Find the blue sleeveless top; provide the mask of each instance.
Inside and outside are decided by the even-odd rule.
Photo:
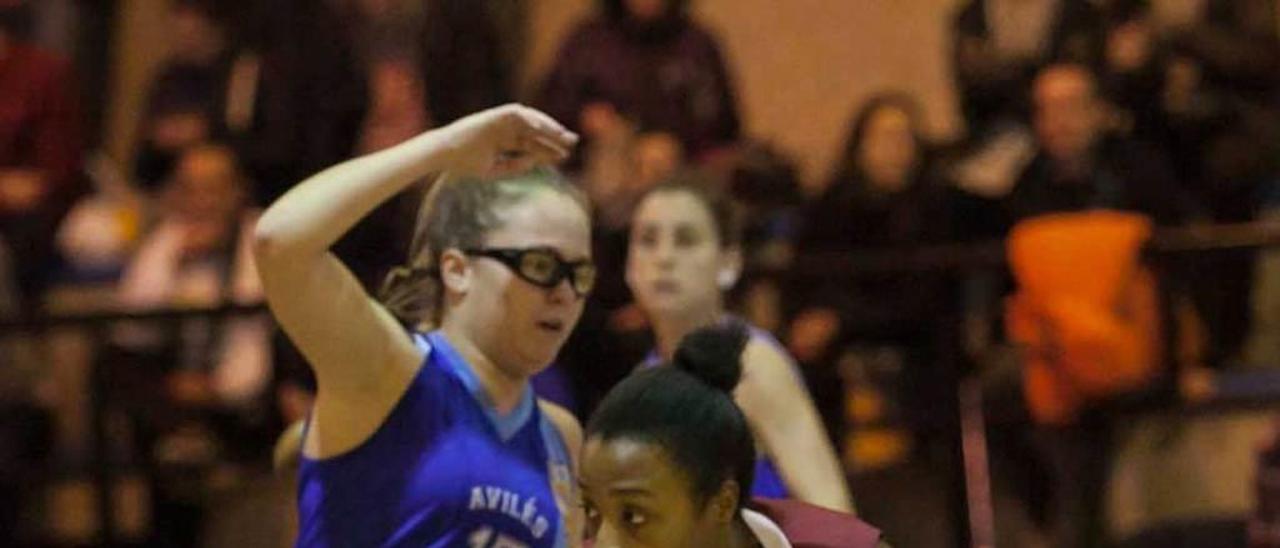
[[[414,334],[416,344],[427,354],[422,367],[380,428],[360,446],[346,453],[325,459],[302,459],[298,485],[299,547],[412,547],[562,548],[568,545],[561,517],[574,486],[567,449],[557,429],[541,413],[530,388],[512,413],[506,416],[498,415],[469,365],[438,331],[426,335]]]
[[[773,498],[777,499],[790,498],[789,491],[775,465],[767,455],[761,452],[756,461],[755,471],[751,493],[752,498]],[[781,351],[785,357],[790,355],[782,345],[771,333],[751,325],[733,316],[727,316],[725,320],[742,322],[747,328],[752,341],[761,341]],[[639,367],[652,367],[661,365],[663,360],[654,348],[641,363]],[[796,370],[793,362],[792,369]],[[800,372],[796,371],[798,377]]]

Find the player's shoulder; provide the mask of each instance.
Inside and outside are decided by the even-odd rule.
[[[744,381],[753,377],[760,378],[766,380],[781,375],[792,375],[795,366],[794,361],[781,344],[768,333],[760,333],[753,329],[751,336],[742,352],[742,362],[744,377]]]
[[[582,444],[583,433],[582,428],[575,416],[566,409],[552,402],[539,398],[537,401],[539,408],[559,434],[572,455],[576,455]]]

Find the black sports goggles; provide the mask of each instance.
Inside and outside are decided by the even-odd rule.
[[[507,266],[520,278],[530,283],[543,288],[552,289],[559,285],[562,280],[568,279],[572,289],[578,297],[584,297],[593,290],[597,277],[596,265],[590,260],[564,261],[557,252],[548,248],[511,249],[507,248],[475,248],[462,251],[468,255],[491,258]]]

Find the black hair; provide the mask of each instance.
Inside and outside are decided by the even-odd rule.
[[[729,175],[728,189],[730,194],[753,211],[791,207],[803,202],[796,166],[793,160],[775,147],[768,143],[756,142],[742,146],[738,158]]]
[[[1107,6],[1104,14],[1107,28],[1112,29],[1122,25],[1148,17],[1151,13],[1151,0],[1112,0]]]
[[[623,20],[629,17],[628,9],[625,4],[625,0],[599,0],[599,4],[606,15],[615,20]],[[683,17],[687,11],[689,6],[689,0],[667,0],[667,12],[664,18],[676,18]]]
[[[0,33],[7,34],[14,39],[24,39],[28,38],[32,28],[33,20],[31,3],[27,0],[19,0],[0,8]]]
[[[895,109],[904,113],[909,119],[913,140],[917,150],[917,156],[923,158],[926,153],[926,141],[919,133],[921,125],[920,105],[912,96],[902,92],[886,91],[872,96],[866,100],[852,119],[848,128],[845,142],[833,177],[834,181],[858,180],[862,175],[859,152],[865,140],[871,121],[875,114],[884,109]]]
[[[717,237],[722,248],[732,248],[741,245],[743,235],[742,216],[735,201],[719,188],[716,182],[700,176],[692,172],[682,172],[648,189],[641,197],[641,202],[654,194],[672,192],[682,192],[691,195],[707,210],[711,217]]]
[[[536,168],[525,173],[492,181],[450,181],[444,178],[436,182],[423,200],[406,264],[390,271],[379,293],[379,298],[389,311],[404,323],[424,327],[437,325],[440,321],[442,290],[439,267],[439,256],[449,248],[468,248],[482,246],[489,233],[503,225],[502,209],[521,202],[539,191],[549,191],[570,197],[586,212],[588,208],[585,197],[557,172],[549,168]]]
[[[744,415],[733,399],[732,392],[742,377],[741,355],[750,337],[743,323],[732,321],[692,332],[682,340],[670,365],[655,367],[637,372],[621,382],[610,391],[587,423],[586,437],[605,440],[624,439],[659,445],[689,480],[692,493],[699,504],[704,504],[730,479],[739,486],[739,509],[745,504],[752,487],[756,457],[755,444]]]
[[[225,32],[233,22],[232,14],[244,6],[238,6],[239,2],[230,2],[226,0],[172,0],[170,7],[171,12],[189,12],[198,14],[205,19]]]

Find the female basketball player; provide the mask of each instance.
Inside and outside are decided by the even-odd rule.
[[[762,546],[768,548],[799,546],[813,547],[870,548],[877,545],[879,533],[852,516],[793,501],[758,500],[748,503],[755,467],[755,446],[747,420],[730,395],[743,372],[741,354],[750,336],[743,326],[729,322],[693,332],[681,342],[670,366],[645,369],[620,382],[605,398],[588,423],[580,477],[589,533],[595,548],[682,547],[715,548]]]
[[[639,204],[633,216],[626,276],[637,302],[650,318],[657,341],[656,353],[645,363],[651,366],[672,356],[677,343],[690,331],[726,320],[723,294],[735,283],[741,267],[740,234],[729,200],[701,184],[677,180],[655,187]],[[743,383],[734,393],[762,449],[752,494],[772,498],[792,497],[835,510],[852,510],[851,500],[841,468],[810,397],[795,366],[780,344],[764,331],[754,329],[743,356]]]
[[[574,545],[579,537],[570,457],[580,443],[580,429],[568,412],[535,402],[528,379],[551,361],[578,319],[594,280],[585,203],[558,177],[530,166],[563,160],[578,138],[543,113],[511,104],[476,114],[388,149],[329,168],[297,186],[264,212],[255,232],[255,254],[269,305],[289,337],[307,358],[318,379],[318,394],[304,434],[298,493],[299,546],[400,546],[551,547]],[[386,305],[371,300],[348,270],[327,250],[364,215],[420,178],[442,173],[460,180],[438,182],[424,204],[409,263],[388,281]],[[436,329],[426,333],[408,333],[402,323]],[[488,182],[464,177],[485,174]]]

